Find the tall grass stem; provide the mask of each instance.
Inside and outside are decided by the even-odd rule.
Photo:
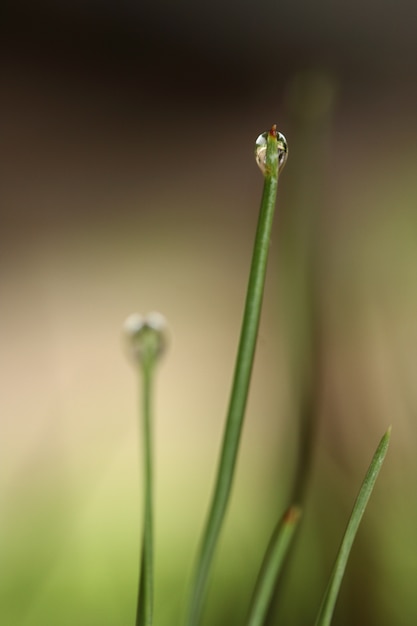
[[[152,626],[153,620],[153,503],[153,496],[152,421],[152,398],[153,364],[144,364],[142,368],[142,422],[144,493],[143,508],[144,506],[139,586],[137,606],[136,626]]]
[[[276,129],[274,128],[268,133],[265,162],[264,184],[246,299],[238,351],[222,446],[213,495],[192,579],[191,594],[186,621],[187,626],[196,626],[200,621],[211,565],[226,511],[231,491],[252,370],[263,295],[269,246],[277,193],[279,165]]]

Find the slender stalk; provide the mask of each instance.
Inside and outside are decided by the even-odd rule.
[[[248,286],[240,339],[222,447],[214,490],[206,524],[199,550],[192,581],[191,594],[186,621],[187,626],[196,626],[200,620],[211,565],[230,496],[244,415],[246,407],[260,317],[266,271],[268,253],[277,192],[279,167],[278,156],[277,128],[273,127],[267,136],[263,191]]]
[[[142,396],[143,400],[142,417],[143,460],[144,484],[144,505],[140,574],[137,605],[136,626],[152,626],[153,620],[153,479],[152,440],[152,408],[151,404],[152,396],[153,368],[152,364],[144,364],[142,370]]]
[[[166,323],[164,317],[159,313],[153,312],[144,317],[136,313],[129,316],[125,322],[124,328],[127,336],[130,355],[142,382],[141,407],[139,419],[141,423],[143,455],[143,523],[141,543],[140,570],[136,614],[136,626],[152,626],[153,620],[153,468],[152,411],[153,383],[156,364],[166,347]]]
[[[250,608],[247,626],[262,626],[265,621],[271,600],[273,596],[277,579],[280,573],[292,541],[302,511],[297,506],[292,506],[286,512],[275,527],[263,561],[256,585]]]
[[[390,427],[382,438],[374,455],[357,497],[343,538],[338,553],[328,585],[314,626],[330,626],[331,621],[340,587],[354,539],[380,470],[388,448],[391,431]]]

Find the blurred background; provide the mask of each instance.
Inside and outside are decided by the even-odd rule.
[[[334,620],[335,626],[409,626],[417,621],[417,443],[417,278],[417,81],[417,5],[410,0],[346,3],[228,2],[37,1],[5,4],[1,69],[2,165],[0,249],[1,328],[0,461],[0,624],[7,626],[128,626],[134,623],[138,566],[141,494],[136,376],[125,359],[121,328],[128,313],[158,310],[165,314],[170,324],[170,347],[158,373],[156,405],[156,625],[181,624],[192,562],[212,486],[233,369],[262,183],[253,155],[255,138],[275,122],[288,139],[290,153],[280,186],[254,374],[232,500],[213,571],[204,624],[242,625],[262,555],[275,520],[292,498],[298,457],[310,464],[302,527],[269,624],[312,625],[355,496],[377,443],[389,424],[393,425],[392,444],[353,550]],[[304,431],[312,445],[300,449]]]

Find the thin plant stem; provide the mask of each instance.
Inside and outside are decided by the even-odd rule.
[[[340,546],[332,572],[315,624],[315,626],[330,626],[337,598],[353,542],[376,481],[387,451],[389,443],[391,431],[391,426],[382,438],[374,455],[361,487],[353,508],[345,533]]]
[[[281,571],[286,557],[288,553],[302,511],[296,506],[292,506],[285,513],[275,527],[263,561],[254,592],[247,622],[247,626],[261,626],[264,624],[271,601],[275,590],[276,582]]]
[[[144,505],[140,574],[137,605],[136,626],[152,626],[153,620],[153,471],[152,448],[152,397],[153,363],[144,363],[142,369],[142,421],[144,490]]]
[[[153,312],[144,317],[136,313],[131,315],[126,319],[124,327],[128,341],[129,352],[137,371],[142,385],[141,392],[139,419],[141,427],[143,454],[143,519],[141,543],[140,568],[136,614],[136,626],[152,626],[153,620],[153,477],[152,404],[154,375],[156,364],[166,347],[166,319],[159,313]]]
[[[277,193],[279,165],[278,160],[278,146],[275,127],[268,133],[264,177],[264,184],[246,299],[238,351],[223,441],[212,500],[201,542],[192,580],[191,594],[186,621],[187,626],[196,626],[200,621],[211,565],[230,496],[244,415],[246,406],[253,363],[261,309],[266,271],[269,246]]]

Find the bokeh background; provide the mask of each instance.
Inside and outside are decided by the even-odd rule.
[[[136,377],[125,358],[121,327],[130,312],[163,311],[170,323],[170,348],[159,370],[156,403],[156,625],[181,624],[192,562],[212,486],[233,369],[262,182],[253,154],[255,138],[274,123],[288,137],[290,156],[281,180],[255,368],[234,493],[214,567],[204,624],[242,625],[261,557],[273,525],[291,497],[298,457],[303,420],[312,420],[310,470],[303,523],[269,624],[312,625],[356,491],[382,433],[393,424],[392,444],[353,551],[334,620],[335,626],[408,626],[417,623],[417,362],[417,122],[417,5],[412,0],[349,2],[145,2],[41,1],[4,4],[1,97],[2,112],[0,398],[0,624],[7,626],[127,626],[134,623],[138,561],[141,496]]]

